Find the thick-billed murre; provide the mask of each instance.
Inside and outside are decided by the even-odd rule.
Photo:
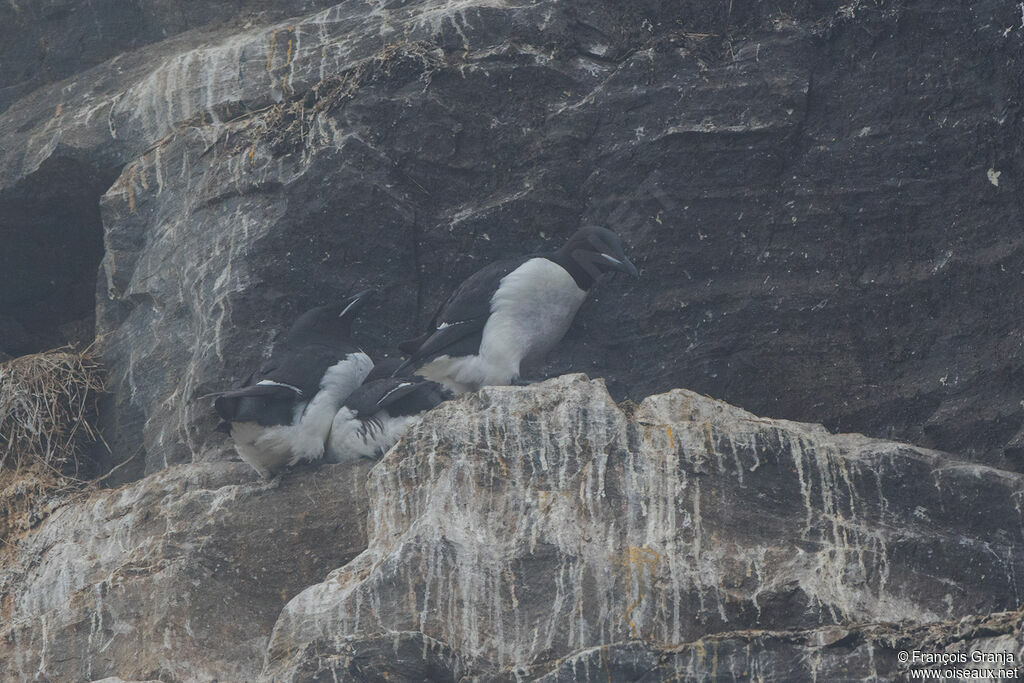
[[[337,463],[362,458],[379,458],[392,447],[418,418],[420,414],[429,410],[452,396],[451,392],[434,382],[418,376],[373,378],[368,376],[367,382],[351,394],[334,418],[325,454],[325,462]]]
[[[372,290],[367,290],[351,297],[342,303],[317,307],[305,312],[274,347],[268,360],[252,373],[239,388],[209,395],[202,398],[215,398],[214,409],[224,421],[220,427],[229,430],[241,458],[267,479],[283,466],[321,458],[333,419],[345,399],[361,385],[373,366],[371,359],[349,341],[352,321]]]
[[[439,383],[456,393],[474,391],[485,385],[507,384],[518,378],[522,364],[538,362],[561,340],[590,289],[605,271],[621,271],[637,277],[638,272],[625,255],[622,242],[616,234],[603,227],[590,226],[578,229],[560,249],[552,253],[528,255],[496,262],[469,276],[440,308],[427,333],[398,346],[410,356],[400,369],[423,363],[415,373]]]

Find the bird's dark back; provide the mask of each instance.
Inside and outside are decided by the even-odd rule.
[[[415,415],[429,410],[452,397],[452,393],[445,389],[441,385],[429,380],[423,380],[414,391],[406,395],[388,407],[388,412],[394,416]]]

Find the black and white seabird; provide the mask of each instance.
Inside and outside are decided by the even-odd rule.
[[[495,262],[470,276],[440,308],[428,332],[398,346],[410,356],[401,369],[425,362],[415,373],[441,384],[455,393],[473,392],[482,386],[508,384],[519,377],[521,364],[537,363],[561,340],[590,289],[605,271],[619,271],[638,276],[637,270],[625,255],[622,242],[616,234],[604,227],[590,226],[580,229],[555,253],[529,255]]]
[[[421,377],[392,377],[374,378],[372,372],[366,383],[350,395],[334,418],[325,455],[325,462],[338,463],[363,458],[379,458],[391,448],[417,419],[423,413],[451,397],[451,393],[439,384]]]
[[[333,419],[345,399],[361,385],[373,366],[371,359],[350,342],[350,332],[353,319],[371,292],[367,289],[341,303],[313,308],[302,315],[272,350],[270,358],[237,389],[208,395],[215,398],[214,407],[232,437],[241,458],[267,479],[282,466],[321,459]]]

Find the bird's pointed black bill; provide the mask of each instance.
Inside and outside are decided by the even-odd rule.
[[[357,312],[376,291],[374,288],[369,288],[353,295],[347,300],[347,304],[339,314],[339,318],[347,314]]]
[[[638,269],[624,256],[620,258],[612,256],[603,252],[601,256],[611,265],[613,269],[629,274],[635,278],[639,277]]]

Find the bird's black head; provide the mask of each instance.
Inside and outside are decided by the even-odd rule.
[[[343,338],[348,337],[353,321],[375,290],[368,289],[357,293],[340,302],[316,307],[307,311],[300,316],[293,325],[288,334],[289,338],[295,338],[308,337],[312,335],[329,335],[336,338]]]
[[[622,240],[611,230],[598,226],[585,226],[574,233],[558,252],[558,260],[573,276],[577,284],[583,289],[588,289],[605,271],[620,271],[638,278],[638,271],[626,256]]]

